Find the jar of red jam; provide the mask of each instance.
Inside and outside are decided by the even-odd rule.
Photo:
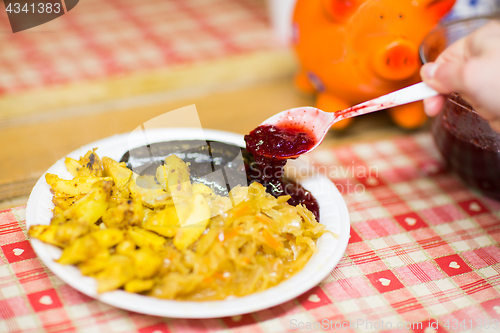
[[[486,120],[477,114],[469,104],[457,93],[453,93],[448,96],[441,112],[432,121],[432,133],[436,144],[448,167],[457,174],[466,184],[479,190],[490,197],[500,200],[500,134],[492,130]],[[447,46],[493,19],[499,20],[500,16],[482,16],[463,20],[451,21],[437,27],[424,39],[420,47],[420,53],[423,63],[434,60]]]

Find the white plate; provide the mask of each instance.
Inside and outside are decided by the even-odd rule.
[[[350,232],[350,223],[346,205],[337,189],[330,180],[322,176],[316,175],[298,181],[317,198],[320,209],[320,222],[340,236],[337,240],[328,232],[318,240],[318,250],[303,269],[291,278],[265,291],[234,299],[219,301],[195,302],[166,300],[129,293],[120,290],[97,295],[95,280],[81,275],[77,267],[60,265],[54,261],[62,254],[60,249],[35,239],[31,240],[34,249],[38,256],[51,271],[65,282],[77,290],[89,296],[116,307],[140,313],[159,316],[183,318],[207,318],[239,315],[265,309],[293,299],[320,283],[333,269],[341,259],[347,246]],[[149,143],[164,141],[198,139],[214,140],[244,146],[243,136],[233,133],[211,130],[196,130],[188,128],[178,129],[154,129],[146,131]],[[97,154],[102,157],[107,156],[117,160],[130,148],[144,145],[144,134],[135,132],[110,137],[85,146],[67,155],[77,159],[90,149],[98,147]],[[52,216],[52,195],[43,175],[33,189],[28,201],[26,212],[27,227],[38,224],[49,224]],[[46,171],[55,174],[70,180],[71,174],[66,170],[63,157]],[[136,146],[129,146],[130,142],[136,142]]]

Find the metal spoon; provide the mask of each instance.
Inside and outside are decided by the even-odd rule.
[[[341,120],[409,103],[425,99],[440,94],[428,86],[423,82],[418,83],[377,98],[362,103],[346,109],[334,112],[325,112],[319,109],[312,107],[303,107],[295,108],[283,111],[265,120],[261,125],[273,125],[278,127],[295,128],[307,133],[314,140],[314,144],[309,150],[291,157],[297,157],[300,155],[311,151],[321,144],[325,137],[330,127],[335,123]]]

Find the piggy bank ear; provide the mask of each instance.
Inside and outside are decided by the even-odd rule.
[[[427,0],[425,5],[427,10],[428,11],[432,13],[438,19],[445,15],[453,6],[455,4],[455,0]]]
[[[362,0],[321,0],[323,9],[329,18],[333,19],[333,20],[341,22],[346,20],[356,11],[360,4],[361,4]]]

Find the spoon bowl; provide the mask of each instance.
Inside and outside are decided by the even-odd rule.
[[[280,129],[291,130],[297,133],[306,133],[312,142],[307,151],[302,151],[297,154],[288,154],[281,158],[295,158],[303,154],[311,151],[321,144],[331,126],[335,123],[341,120],[409,103],[435,96],[439,93],[422,82],[410,86],[383,96],[362,103],[346,109],[333,112],[326,112],[313,107],[299,107],[283,111],[265,120],[259,127],[264,126],[273,126]],[[280,156],[265,154],[263,155],[273,158],[280,158]]]

